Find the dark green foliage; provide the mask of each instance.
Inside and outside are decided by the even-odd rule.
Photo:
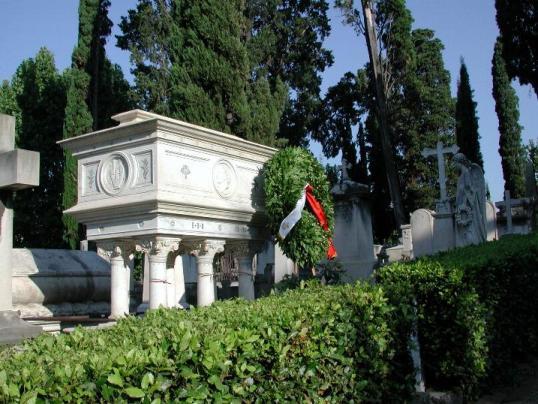
[[[148,312],[143,319],[132,317],[123,320],[113,329],[98,331],[77,330],[69,335],[40,337],[18,353],[6,351],[0,353],[0,401],[21,402],[33,397],[46,401],[114,402],[143,399],[146,403],[156,399],[160,402],[184,401],[247,402],[397,402],[410,397],[412,377],[405,386],[396,386],[387,376],[393,359],[392,311],[379,287],[364,285],[325,287],[309,284],[307,288],[259,299],[251,303],[240,300],[218,302],[211,307],[189,311],[163,310]]]
[[[538,72],[536,67],[538,63],[538,3],[534,0],[520,0],[516,1],[506,0],[496,0],[495,4],[497,12],[496,17],[501,35],[501,41],[503,45],[503,56],[506,62],[507,72],[511,78],[518,78],[521,84],[531,84],[538,96]]]
[[[210,0],[191,3],[172,1],[140,0],[135,11],[130,9],[128,17],[123,18],[120,26],[124,35],[118,36],[118,46],[131,52],[137,91],[143,108],[193,123],[205,126],[269,145],[275,145],[279,121],[285,104],[287,91],[281,80],[268,81],[266,71],[254,68],[251,64],[246,46],[243,40],[247,23],[244,14],[244,3],[238,0],[225,2]]]
[[[326,0],[272,0],[266,1],[246,0],[246,14],[250,23],[247,45],[251,62],[255,68],[263,67],[269,80],[274,87],[276,80],[281,80],[290,90],[289,99],[280,124],[279,137],[287,139],[290,145],[307,145],[307,137],[316,127],[316,117],[321,106],[320,92],[321,74],[334,61],[331,52],[322,46],[330,31],[330,25],[327,13],[329,6]]]
[[[426,383],[428,388],[448,390],[461,389],[472,399],[481,383],[487,381],[494,384],[509,377],[514,364],[538,352],[538,271],[538,233],[528,236],[512,236],[478,246],[467,247],[409,263],[399,263],[382,268],[377,274],[377,278],[389,298],[404,319],[411,310],[415,298],[418,315],[418,329]],[[409,328],[411,324],[401,321],[400,328]]]
[[[476,115],[476,103],[473,99],[473,91],[470,85],[469,77],[465,63],[462,58],[461,62],[460,73],[458,84],[456,106],[456,138],[459,148],[459,152],[463,153],[469,160],[479,165],[483,168],[483,161],[479,141],[480,137],[478,131],[478,119]]]
[[[0,86],[0,113],[1,113],[13,116],[16,118],[16,138],[18,137],[18,133],[21,126],[21,112],[16,99],[15,89],[13,87],[7,80],[4,80]]]
[[[288,147],[277,152],[264,166],[264,182],[265,206],[268,217],[268,226],[272,235],[277,235],[282,221],[294,208],[306,184],[312,185],[314,195],[323,207],[329,224],[329,231],[324,231],[315,217],[306,206],[300,219],[283,241],[279,241],[280,246],[287,257],[291,259],[301,267],[310,268],[326,257],[329,244],[328,237],[332,237],[334,222],[332,200],[329,191],[329,184],[323,168],[313,155],[307,150],[297,147]]]
[[[364,110],[361,103],[361,94],[365,92],[365,81],[361,76],[357,76],[348,71],[336,85],[329,88],[323,102],[323,108],[318,117],[319,121],[312,137],[321,143],[324,155],[328,157],[335,157],[340,153],[351,166],[348,170],[351,180],[365,182],[366,167],[364,135],[362,130],[363,147],[360,151],[363,156],[364,160],[358,159],[356,147],[357,143],[353,135],[353,128],[358,125],[360,117]],[[359,75],[364,72],[360,70]]]
[[[514,89],[512,87],[506,71],[506,66],[502,54],[502,44],[498,39],[495,46],[492,64],[493,88],[492,92],[495,100],[495,107],[499,122],[499,153],[501,157],[505,184],[505,190],[509,190],[513,199],[525,196],[524,165],[524,153],[521,138],[521,127],[519,123],[519,118],[518,99]]]
[[[62,174],[63,166],[61,149],[56,143],[61,137],[65,105],[65,84],[56,69],[53,55],[46,49],[42,47],[34,58],[23,61],[17,70],[12,81],[11,96],[8,113],[13,114],[18,118],[17,139],[17,147],[40,152],[40,164],[39,187],[18,191],[14,197],[15,214],[14,221],[14,243],[16,247],[49,248],[59,248],[63,247],[61,221],[62,213],[61,198],[63,186]]]
[[[404,204],[407,212],[411,212],[422,207],[433,207],[435,200],[439,198],[437,165],[434,159],[424,159],[421,154],[423,149],[427,147],[434,147],[439,139],[445,144],[455,144],[454,133],[454,104],[450,91],[450,74],[444,67],[442,56],[443,45],[441,41],[435,37],[433,31],[426,29],[419,29],[412,32],[412,40],[415,50],[415,57],[413,65],[413,71],[404,78],[403,91],[394,99],[392,120],[396,139],[395,143],[401,159],[398,165],[403,179],[402,183]]]
[[[63,137],[68,138],[92,131],[92,117],[85,100],[90,80],[89,76],[82,70],[73,68],[65,72],[68,87],[67,94],[67,103],[65,109],[65,118],[63,130]],[[75,205],[77,200],[77,161],[68,151],[64,151],[64,179],[63,208],[67,209]],[[63,237],[66,244],[72,249],[77,249],[80,233],[79,225],[72,216],[64,214],[62,218],[64,225]]]

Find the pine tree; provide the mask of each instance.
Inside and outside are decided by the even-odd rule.
[[[499,38],[495,45],[492,63],[493,89],[492,93],[495,100],[495,107],[499,122],[499,153],[501,157],[505,185],[505,189],[510,191],[511,197],[516,198],[523,197],[525,193],[524,164],[523,149],[521,137],[521,127],[519,123],[518,99],[514,89],[512,88],[510,80],[506,70],[506,66],[502,54],[502,42]]]
[[[471,161],[479,165],[483,168],[483,161],[479,141],[480,137],[478,131],[478,119],[476,115],[476,103],[473,99],[473,91],[470,85],[469,77],[465,63],[462,58],[461,62],[460,73],[458,84],[456,106],[456,138],[460,151]]]
[[[11,109],[18,114],[20,125],[18,129],[17,147],[40,152],[40,186],[16,192],[14,199],[15,212],[14,223],[14,246],[38,248],[59,248],[63,247],[61,218],[62,214],[61,197],[63,185],[62,171],[63,167],[61,148],[55,142],[61,139],[61,131],[65,106],[65,85],[55,66],[53,54],[43,47],[34,58],[23,61],[18,68],[12,81],[12,94],[17,105],[11,104]]]

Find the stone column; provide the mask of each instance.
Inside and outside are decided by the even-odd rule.
[[[0,195],[0,273],[0,285],[2,285],[0,289],[0,312],[7,310],[12,310],[12,289],[11,285],[12,277],[12,256],[13,234],[13,210],[11,206],[11,196],[4,195],[3,199]]]
[[[207,306],[212,304],[215,300],[215,286],[213,268],[213,261],[215,254],[224,251],[225,240],[219,240],[207,239],[195,245],[191,251],[192,254],[196,256],[196,260],[198,276],[197,283],[197,306]]]
[[[174,265],[174,281],[175,289],[174,287],[175,295],[175,300],[174,307],[187,308],[188,306],[186,299],[186,294],[184,276],[183,262],[182,255],[178,254],[175,258]]]
[[[254,281],[255,275],[252,264],[254,256],[261,246],[261,243],[250,241],[243,240],[239,241],[232,241],[227,244],[227,248],[231,249],[232,256],[237,259],[239,275],[239,280],[238,295],[248,300],[254,300],[255,296]]]
[[[149,309],[156,309],[160,307],[168,307],[167,296],[167,257],[170,252],[178,249],[180,240],[178,239],[158,238],[142,241],[137,244],[137,248],[148,254],[149,268]]]
[[[117,319],[129,314],[130,294],[130,278],[132,255],[133,245],[128,242],[122,241],[113,241],[106,243],[98,243],[98,254],[104,258],[109,260],[111,267],[111,301],[110,305],[111,313],[109,318],[113,319]]]

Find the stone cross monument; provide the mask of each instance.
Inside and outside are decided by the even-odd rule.
[[[18,313],[12,310],[12,258],[13,236],[13,218],[12,195],[14,191],[39,185],[39,153],[15,148],[15,118],[11,116],[0,114],[0,344],[15,343],[23,338],[35,336],[42,331],[41,327],[32,326],[20,319]]]
[[[439,178],[438,180],[440,188],[440,197],[439,201],[441,206],[445,204],[445,202],[448,198],[446,188],[446,174],[445,167],[444,154],[456,154],[460,148],[456,145],[445,147],[441,141],[438,141],[435,149],[427,148],[422,151],[422,155],[425,159],[430,156],[437,156],[438,172]]]

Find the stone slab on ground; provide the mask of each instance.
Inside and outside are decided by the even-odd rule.
[[[19,318],[19,313],[15,311],[0,311],[0,345],[11,344],[17,343],[26,338],[32,338],[40,334],[43,330],[41,327],[30,324]]]

